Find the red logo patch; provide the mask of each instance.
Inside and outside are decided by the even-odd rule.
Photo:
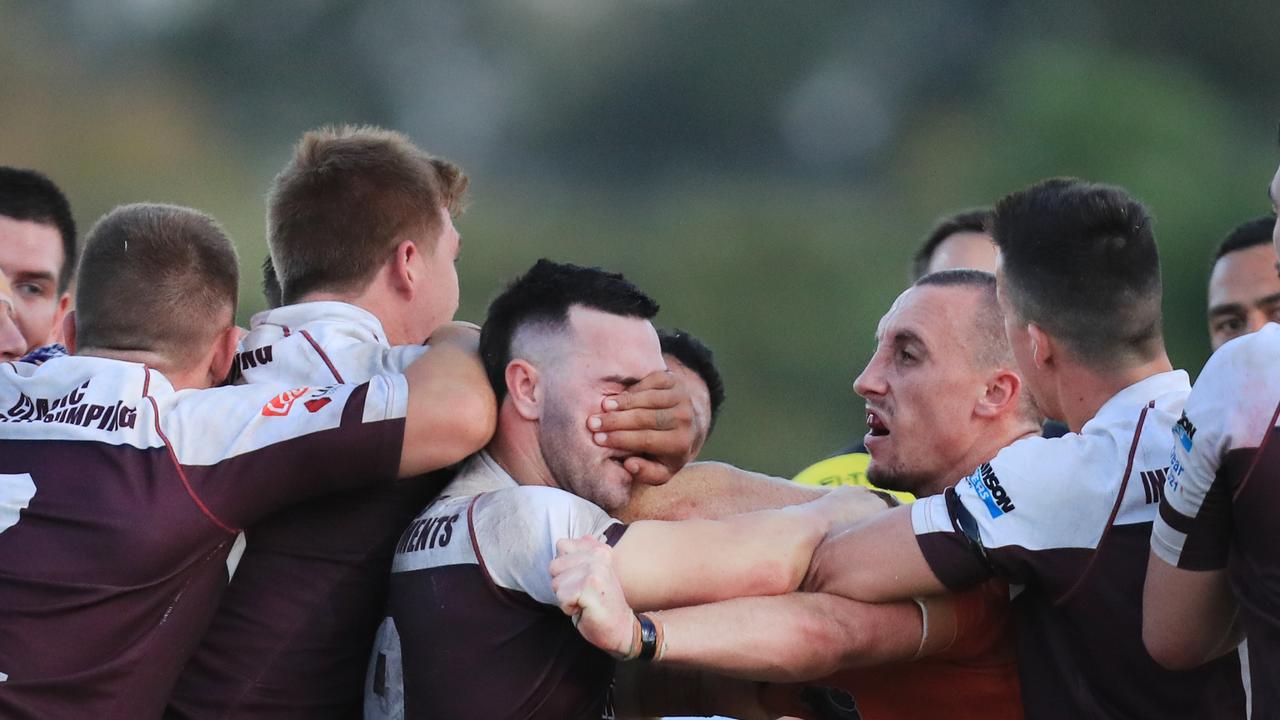
[[[309,412],[313,413],[317,412],[331,402],[331,398],[327,397],[321,397],[305,401],[304,405]]]
[[[261,414],[267,417],[279,417],[288,415],[297,399],[306,393],[310,388],[305,387],[283,392],[274,397],[264,405]]]

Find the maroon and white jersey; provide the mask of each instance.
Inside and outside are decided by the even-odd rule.
[[[444,481],[414,481],[374,485],[288,507],[246,529],[247,545],[211,625],[176,685],[167,715],[173,718],[345,718],[360,716],[365,670],[376,630],[384,615],[392,551],[402,529],[437,493]],[[237,383],[360,383],[382,373],[398,373],[428,350],[423,346],[390,347],[378,318],[363,309],[342,302],[311,302],[278,308],[255,315],[236,361]],[[353,484],[368,472],[356,467]]]
[[[368,672],[365,718],[485,718],[489,720],[599,720],[613,717],[610,698],[615,663],[608,655],[583,641],[557,604],[548,569],[558,540],[590,534],[614,545],[627,528],[590,502],[557,488],[518,485],[486,451],[472,457],[437,501],[428,507],[408,526],[396,547],[387,616],[378,634]]]
[[[1188,673],[1166,671],[1150,658],[1141,639],[1142,599],[1151,529],[1169,469],[1168,436],[1183,409],[1190,387],[1185,372],[1157,373],[1124,389],[1107,401],[1081,431],[1056,438],[1031,437],[1011,444],[952,489],[912,504],[912,518],[919,545],[936,576],[953,591],[967,588],[995,575],[1017,586],[1013,602],[1024,707],[1028,718],[1244,718],[1245,701],[1240,662],[1235,653]]]
[[[1280,325],[1268,324],[1262,330],[1224,344],[1209,360],[1196,383],[1181,419],[1174,427],[1171,469],[1163,502],[1152,535],[1151,550],[1168,564],[1194,571],[1227,570],[1248,642],[1255,717],[1273,717],[1280,712],[1280,426]]]
[[[257,386],[178,391],[159,373],[139,364],[89,357],[62,357],[37,365],[0,364],[0,718],[152,718],[160,715],[178,673],[208,623],[225,582],[227,553],[241,528],[292,502],[396,477],[403,438],[408,386],[402,376],[383,376],[359,386],[296,387]]]

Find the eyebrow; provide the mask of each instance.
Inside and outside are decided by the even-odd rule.
[[[1208,311],[1210,318],[1227,315],[1243,315],[1246,309],[1243,303],[1233,302],[1211,306]]]
[[[892,340],[895,344],[900,344],[913,343],[921,345],[923,347],[927,347],[926,344],[918,334],[911,330],[904,329],[896,331],[893,335]]]
[[[10,275],[10,279],[11,283],[25,281],[42,280],[51,282],[55,280],[55,276],[51,273],[44,271],[28,271],[18,270]]]

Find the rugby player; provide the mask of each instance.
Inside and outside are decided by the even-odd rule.
[[[1211,345],[1215,351],[1229,340],[1258,330],[1268,323],[1280,321],[1280,275],[1276,252],[1271,240],[1276,220],[1275,215],[1267,215],[1239,225],[1226,236],[1216,250],[1208,290],[1208,321]]]
[[[58,187],[44,175],[33,170],[0,166],[0,270],[8,275],[13,288],[16,318],[25,339],[28,353],[37,353],[35,360],[63,354],[61,348],[48,347],[61,342],[62,319],[71,304],[70,285],[76,264],[76,229],[68,201]]]
[[[475,331],[454,331],[401,374],[380,375],[361,385],[209,387],[223,381],[235,357],[237,258],[230,241],[209,217],[185,208],[148,204],[120,207],[99,221],[87,238],[77,283],[81,301],[63,325],[68,344],[77,354],[37,365],[20,362],[0,365],[0,689],[0,718],[159,718],[179,671],[207,626],[225,582],[227,556],[240,529],[291,503],[422,473],[458,459],[436,443],[443,420],[475,403],[495,412],[492,396],[452,388],[471,388],[482,375]]]
[[[1154,662],[1142,644],[1142,595],[1150,534],[1169,466],[1168,439],[1191,389],[1185,372],[1172,370],[1164,348],[1160,316],[1161,286],[1157,251],[1147,210],[1121,189],[1055,178],[1007,196],[994,209],[993,232],[1000,251],[998,290],[1006,331],[1019,372],[1037,405],[1050,417],[1066,421],[1072,432],[1060,438],[1028,437],[1011,444],[947,491],[883,513],[824,541],[814,556],[804,587],[870,603],[969,589],[999,576],[1016,588],[1013,602],[1024,707],[1030,718],[1241,718],[1246,713],[1240,660],[1230,653],[1194,670],[1173,673]],[[892,438],[896,415],[889,409],[877,420]]]
[[[451,320],[459,303],[457,268],[461,240],[451,217],[461,210],[468,179],[455,164],[425,154],[401,134],[368,127],[346,127],[308,132],[297,145],[293,158],[276,178],[269,197],[268,239],[273,261],[264,267],[264,289],[270,298],[275,277],[285,305],[254,316],[235,363],[236,382],[314,384],[362,382],[379,373],[397,372],[430,351],[422,344]],[[263,718],[269,717],[348,718],[361,712],[365,669],[374,634],[383,616],[393,546],[404,528],[441,487],[440,482],[377,486],[292,507],[255,525],[246,532],[247,544],[217,615],[175,689],[168,714],[172,717]],[[433,442],[455,462],[481,449],[494,422],[485,404],[469,403],[442,417]],[[673,443],[680,459],[689,452],[693,423],[671,423],[662,440],[637,432],[651,452]],[[487,379],[478,376],[471,386],[454,386],[448,393],[493,397]],[[671,417],[692,415],[686,406],[666,409]]]
[[[346,127],[305,133],[269,194],[268,241],[280,278],[290,304],[255,315],[231,371],[237,383],[326,384],[364,382],[381,373],[399,372],[429,351],[424,342],[451,320],[458,303],[457,259],[461,240],[451,220],[463,201],[468,179],[452,163],[426,155],[400,134],[372,128]],[[174,718],[349,717],[360,713],[364,668],[385,601],[392,546],[404,526],[439,489],[439,481],[377,485],[291,507],[246,529],[243,552],[216,616],[174,690],[167,715]],[[470,384],[447,388],[448,397],[471,393],[478,399],[439,416],[432,443],[452,464],[481,448],[492,432],[491,391],[485,378],[476,376]]]
[[[0,361],[15,361],[24,355],[26,351],[26,343],[16,322],[15,304],[12,289],[7,277],[4,273],[0,271]]]
[[[974,208],[940,218],[924,239],[913,258],[910,276],[913,283],[928,274],[948,269],[974,269],[993,272],[996,266],[997,250],[986,226],[991,213],[991,208]]]
[[[1248,641],[1253,717],[1270,718],[1280,713],[1280,587],[1276,581],[1276,555],[1280,540],[1275,518],[1280,507],[1280,378],[1280,325],[1268,323],[1255,333],[1227,343],[1212,356],[1199,377],[1173,434],[1171,467],[1151,540],[1151,553],[1144,596],[1143,637],[1153,657],[1168,668],[1191,668],[1233,651],[1242,634]],[[1269,187],[1273,205],[1280,209],[1280,170]],[[1280,254],[1280,231],[1273,222],[1273,245]]]
[[[715,671],[757,680],[820,681],[852,693],[863,718],[1022,718],[1006,583],[993,581],[953,598],[927,601],[928,625],[913,602],[876,606],[839,597],[805,593],[765,598],[744,598],[655,614],[665,631],[661,663]],[[866,399],[871,430],[866,439],[872,456],[867,475],[879,486],[926,496],[944,491],[951,481],[992,458],[1002,447],[1039,433],[1040,414],[1024,393],[1004,331],[992,274],[971,270],[950,270],[925,276],[899,297],[879,325],[877,351],[853,386]],[[602,575],[592,583],[610,587],[607,553],[595,553],[591,543],[565,542],[566,553],[552,564],[562,608],[576,612],[589,575]],[[634,617],[622,602],[610,608],[611,619],[585,612],[577,629],[600,647],[625,654],[633,636]],[[883,418],[892,415],[891,432]],[[622,593],[611,593],[616,604]]]
[[[658,306],[618,274],[541,260],[491,303],[481,339],[482,356],[494,390],[501,397],[498,430],[488,448],[469,461],[439,499],[423,511],[402,536],[393,562],[389,606],[369,668],[366,717],[611,718],[609,693],[615,667],[608,657],[579,638],[569,619],[558,612],[547,568],[558,540],[590,534],[616,545],[619,574],[633,602],[642,607],[702,602],[745,593],[763,594],[790,591],[803,575],[803,559],[831,525],[846,515],[859,515],[884,504],[869,493],[850,490],[829,495],[810,505],[715,521],[621,523],[607,514],[627,503],[633,481],[619,452],[595,446],[583,422],[607,399],[664,367],[658,339],[650,320]],[[699,552],[703,545],[730,532],[743,538],[720,556]],[[693,571],[699,567],[700,583],[670,582]]]

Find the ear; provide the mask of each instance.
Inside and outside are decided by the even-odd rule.
[[[1056,344],[1051,337],[1046,333],[1036,323],[1029,323],[1027,327],[1031,350],[1032,360],[1037,368],[1043,368],[1056,361]]]
[[[400,240],[397,245],[390,264],[390,277],[393,288],[398,292],[412,296],[417,278],[416,259],[420,251],[414,241],[410,239]]]
[[[76,311],[72,309],[66,312],[62,319],[62,329],[63,343],[71,354],[74,354],[76,350]]]
[[[543,394],[541,384],[542,379],[538,368],[524,359],[514,359],[506,365],[505,380],[509,398],[515,410],[523,419],[532,421],[540,419]]]
[[[215,387],[223,384],[228,377],[235,358],[238,345],[242,332],[238,326],[232,325],[220,332],[215,340],[211,351],[208,369],[210,387]]]
[[[984,394],[979,400],[975,408],[975,415],[987,419],[994,419],[1012,410],[1017,410],[1020,402],[1022,381],[1019,375],[1011,369],[1001,367],[988,378]]]
[[[63,293],[59,299],[55,310],[54,319],[49,336],[46,340],[46,344],[61,343],[65,344],[65,332],[63,321],[70,309],[71,305],[71,297],[70,293]]]

